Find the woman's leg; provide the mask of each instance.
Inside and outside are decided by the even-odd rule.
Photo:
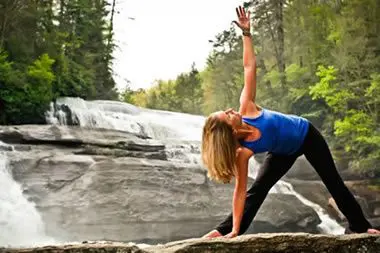
[[[269,191],[274,185],[292,166],[299,155],[296,154],[291,156],[279,155],[268,153],[262,165],[259,170],[254,182],[249,190],[248,190],[246,199],[245,204],[239,235],[243,234],[249,227],[253,219],[266,197]],[[233,217],[231,213],[225,220],[216,227],[216,229],[220,234],[225,235],[232,231]]]
[[[311,124],[310,125],[309,132],[305,139],[302,149],[306,158],[311,164],[319,175],[325,185],[331,194],[339,208],[346,217],[349,223],[350,230],[357,233],[366,232],[371,226],[365,217],[360,206],[352,194],[345,185],[342,179],[338,173],[328,146],[325,140],[318,130]]]

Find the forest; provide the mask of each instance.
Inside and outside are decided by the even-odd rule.
[[[113,36],[113,21],[114,6],[103,0],[0,0],[0,124],[37,124],[45,122],[44,112],[48,109],[50,102],[59,97],[65,96],[80,97],[86,99],[118,99],[118,93],[115,87],[112,70],[112,53],[115,47]]]
[[[80,97],[87,100],[100,99],[120,100],[143,107],[202,115],[230,107],[238,108],[239,95],[243,85],[242,46],[241,34],[232,26],[213,36],[212,44],[213,50],[206,56],[207,62],[205,69],[198,69],[192,64],[187,72],[179,74],[175,80],[158,80],[148,89],[131,90],[130,86],[121,91],[117,91],[112,69],[112,53],[116,46],[113,37],[113,17],[115,10],[115,1],[95,0],[46,0],[42,1],[0,0],[0,124],[45,124],[44,114],[52,100],[63,96]],[[353,170],[375,176],[380,175],[380,2],[376,0],[254,0],[243,3],[251,11],[253,40],[257,59],[257,103],[266,108],[299,115],[308,119],[324,133],[339,163],[346,164]]]

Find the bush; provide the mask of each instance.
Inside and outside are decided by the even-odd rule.
[[[39,59],[35,60],[32,64],[25,69],[22,70],[14,68],[12,62],[7,61],[7,56],[3,51],[0,55],[0,124],[41,124],[45,123],[44,114],[49,107],[49,103],[53,100],[52,83],[54,81],[55,77],[52,71],[52,64],[55,62],[46,54],[42,55]]]

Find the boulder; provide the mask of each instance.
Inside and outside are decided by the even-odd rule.
[[[293,179],[306,180],[318,180],[320,179],[318,175],[314,169],[304,156],[300,156],[295,162],[289,171],[285,174],[285,178]]]
[[[317,226],[321,221],[318,215],[311,207],[303,205],[300,200],[293,195],[279,194],[269,194],[259,211],[253,223],[250,227],[247,233],[252,233],[281,232],[298,232],[319,233]]]

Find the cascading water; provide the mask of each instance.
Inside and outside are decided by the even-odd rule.
[[[12,177],[7,165],[7,157],[0,152],[0,246],[12,246],[23,247],[53,243],[55,242],[44,234],[44,225],[40,216],[33,203],[28,201],[23,194],[23,189]]]
[[[85,101],[81,99],[73,98],[61,98],[56,101],[55,107],[51,104],[51,109],[47,114],[47,122],[51,124],[59,124],[64,125],[72,123],[84,127],[115,129],[148,136],[154,139],[163,140],[170,140],[199,141],[201,138],[199,131],[203,123],[203,117],[195,115],[139,108],[129,104],[115,101]],[[65,111],[69,109],[71,117],[68,117]]]
[[[75,124],[83,127],[112,129],[130,132],[158,140],[162,141],[166,146],[167,155],[169,159],[196,164],[200,162],[199,158],[199,142],[201,139],[200,130],[203,124],[204,117],[195,115],[140,108],[130,104],[114,101],[105,101],[101,100],[95,101],[86,101],[81,99],[65,97],[57,100],[55,105],[51,104],[51,109],[46,114],[47,123],[52,124],[66,125]]]
[[[294,190],[292,185],[289,183],[283,181],[279,181],[271,190],[271,192],[276,193],[295,195],[303,204],[312,208],[315,210],[322,222],[318,225],[319,230],[323,233],[330,234],[336,234],[334,235],[343,234],[345,230],[342,226],[341,226],[333,219],[329,217],[329,216],[323,208],[316,204],[308,200]]]
[[[51,124],[58,124],[65,125],[69,122],[83,127],[106,128],[126,131],[142,135],[148,137],[160,140],[165,143],[168,156],[172,161],[180,161],[190,163],[200,164],[199,146],[201,138],[201,130],[204,123],[204,117],[188,114],[154,110],[139,108],[129,104],[113,101],[87,101],[77,98],[60,98],[47,114],[47,122]],[[289,183],[279,181],[271,190],[272,193],[290,194],[296,196],[302,203],[313,208],[317,213],[322,221],[319,226],[321,233],[330,234],[343,234],[344,228],[328,216],[324,210],[318,205],[308,200],[297,193]],[[256,170],[260,164],[254,159],[251,159],[249,176],[254,178]]]

